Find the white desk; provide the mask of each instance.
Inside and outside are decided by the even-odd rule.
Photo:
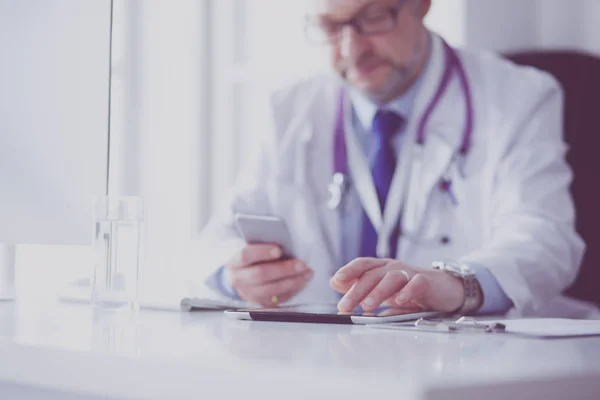
[[[0,303],[0,394],[0,398],[55,399],[184,399],[217,398],[286,399],[339,398],[351,399],[388,398],[392,393],[395,399],[463,399],[463,389],[480,393],[484,385],[486,399],[500,399],[508,393],[515,399],[513,382],[540,380],[546,382],[517,390],[526,398],[535,398],[538,389],[546,388],[545,398],[600,399],[600,338],[550,341],[542,341],[497,335],[466,334],[454,335],[384,331],[356,326],[336,326],[230,321],[219,313],[180,313],[142,310],[135,322],[124,322],[96,313],[87,305],[52,304],[45,308],[22,303]],[[557,383],[557,377],[575,377],[582,380]]]

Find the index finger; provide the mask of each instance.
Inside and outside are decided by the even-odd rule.
[[[245,247],[234,256],[226,265],[227,268],[236,269],[248,267],[258,263],[265,262],[275,261],[281,258],[283,254],[281,249],[278,245],[270,244],[252,244]]]
[[[367,258],[357,258],[338,270],[331,279],[331,283],[334,289],[338,290],[347,290],[349,285],[351,286],[353,282],[360,278],[365,273],[373,269],[384,266],[390,261],[385,259]]]

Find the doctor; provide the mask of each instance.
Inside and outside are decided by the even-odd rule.
[[[515,65],[493,54],[478,54],[450,48],[442,38],[427,30],[423,23],[432,0],[315,0],[314,13],[306,20],[306,35],[313,42],[328,46],[336,74],[312,78],[277,92],[272,99],[273,128],[263,134],[254,161],[241,172],[230,198],[205,229],[202,242],[223,266],[207,281],[222,293],[264,306],[297,303],[337,302],[341,312],[360,306],[369,311],[383,305],[414,310],[439,310],[464,314],[505,313],[520,315],[587,317],[594,309],[560,295],[576,278],[585,245],[574,230],[574,211],[569,189],[572,176],[564,157],[562,92],[555,80],[546,73]],[[292,232],[297,259],[283,261],[277,244],[247,245],[234,233],[233,218],[235,212],[283,217]]]

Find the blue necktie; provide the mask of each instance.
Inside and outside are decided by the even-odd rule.
[[[388,194],[392,181],[396,166],[396,152],[393,145],[393,140],[404,121],[403,117],[392,111],[385,111],[381,110],[376,113],[373,122],[372,130],[375,138],[375,146],[376,150],[374,164],[372,170],[373,179],[381,210],[384,211]],[[363,211],[360,257],[377,257],[376,251],[378,238],[377,233],[366,213]],[[390,258],[395,258],[398,236],[396,229],[390,237]]]

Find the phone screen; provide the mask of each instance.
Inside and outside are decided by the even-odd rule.
[[[287,225],[283,219],[277,217],[256,215],[238,214],[235,217],[236,226],[239,233],[245,240],[249,244],[258,244],[263,243],[272,244],[276,244],[280,246],[283,252],[284,258],[294,258],[294,247],[291,235]]]

